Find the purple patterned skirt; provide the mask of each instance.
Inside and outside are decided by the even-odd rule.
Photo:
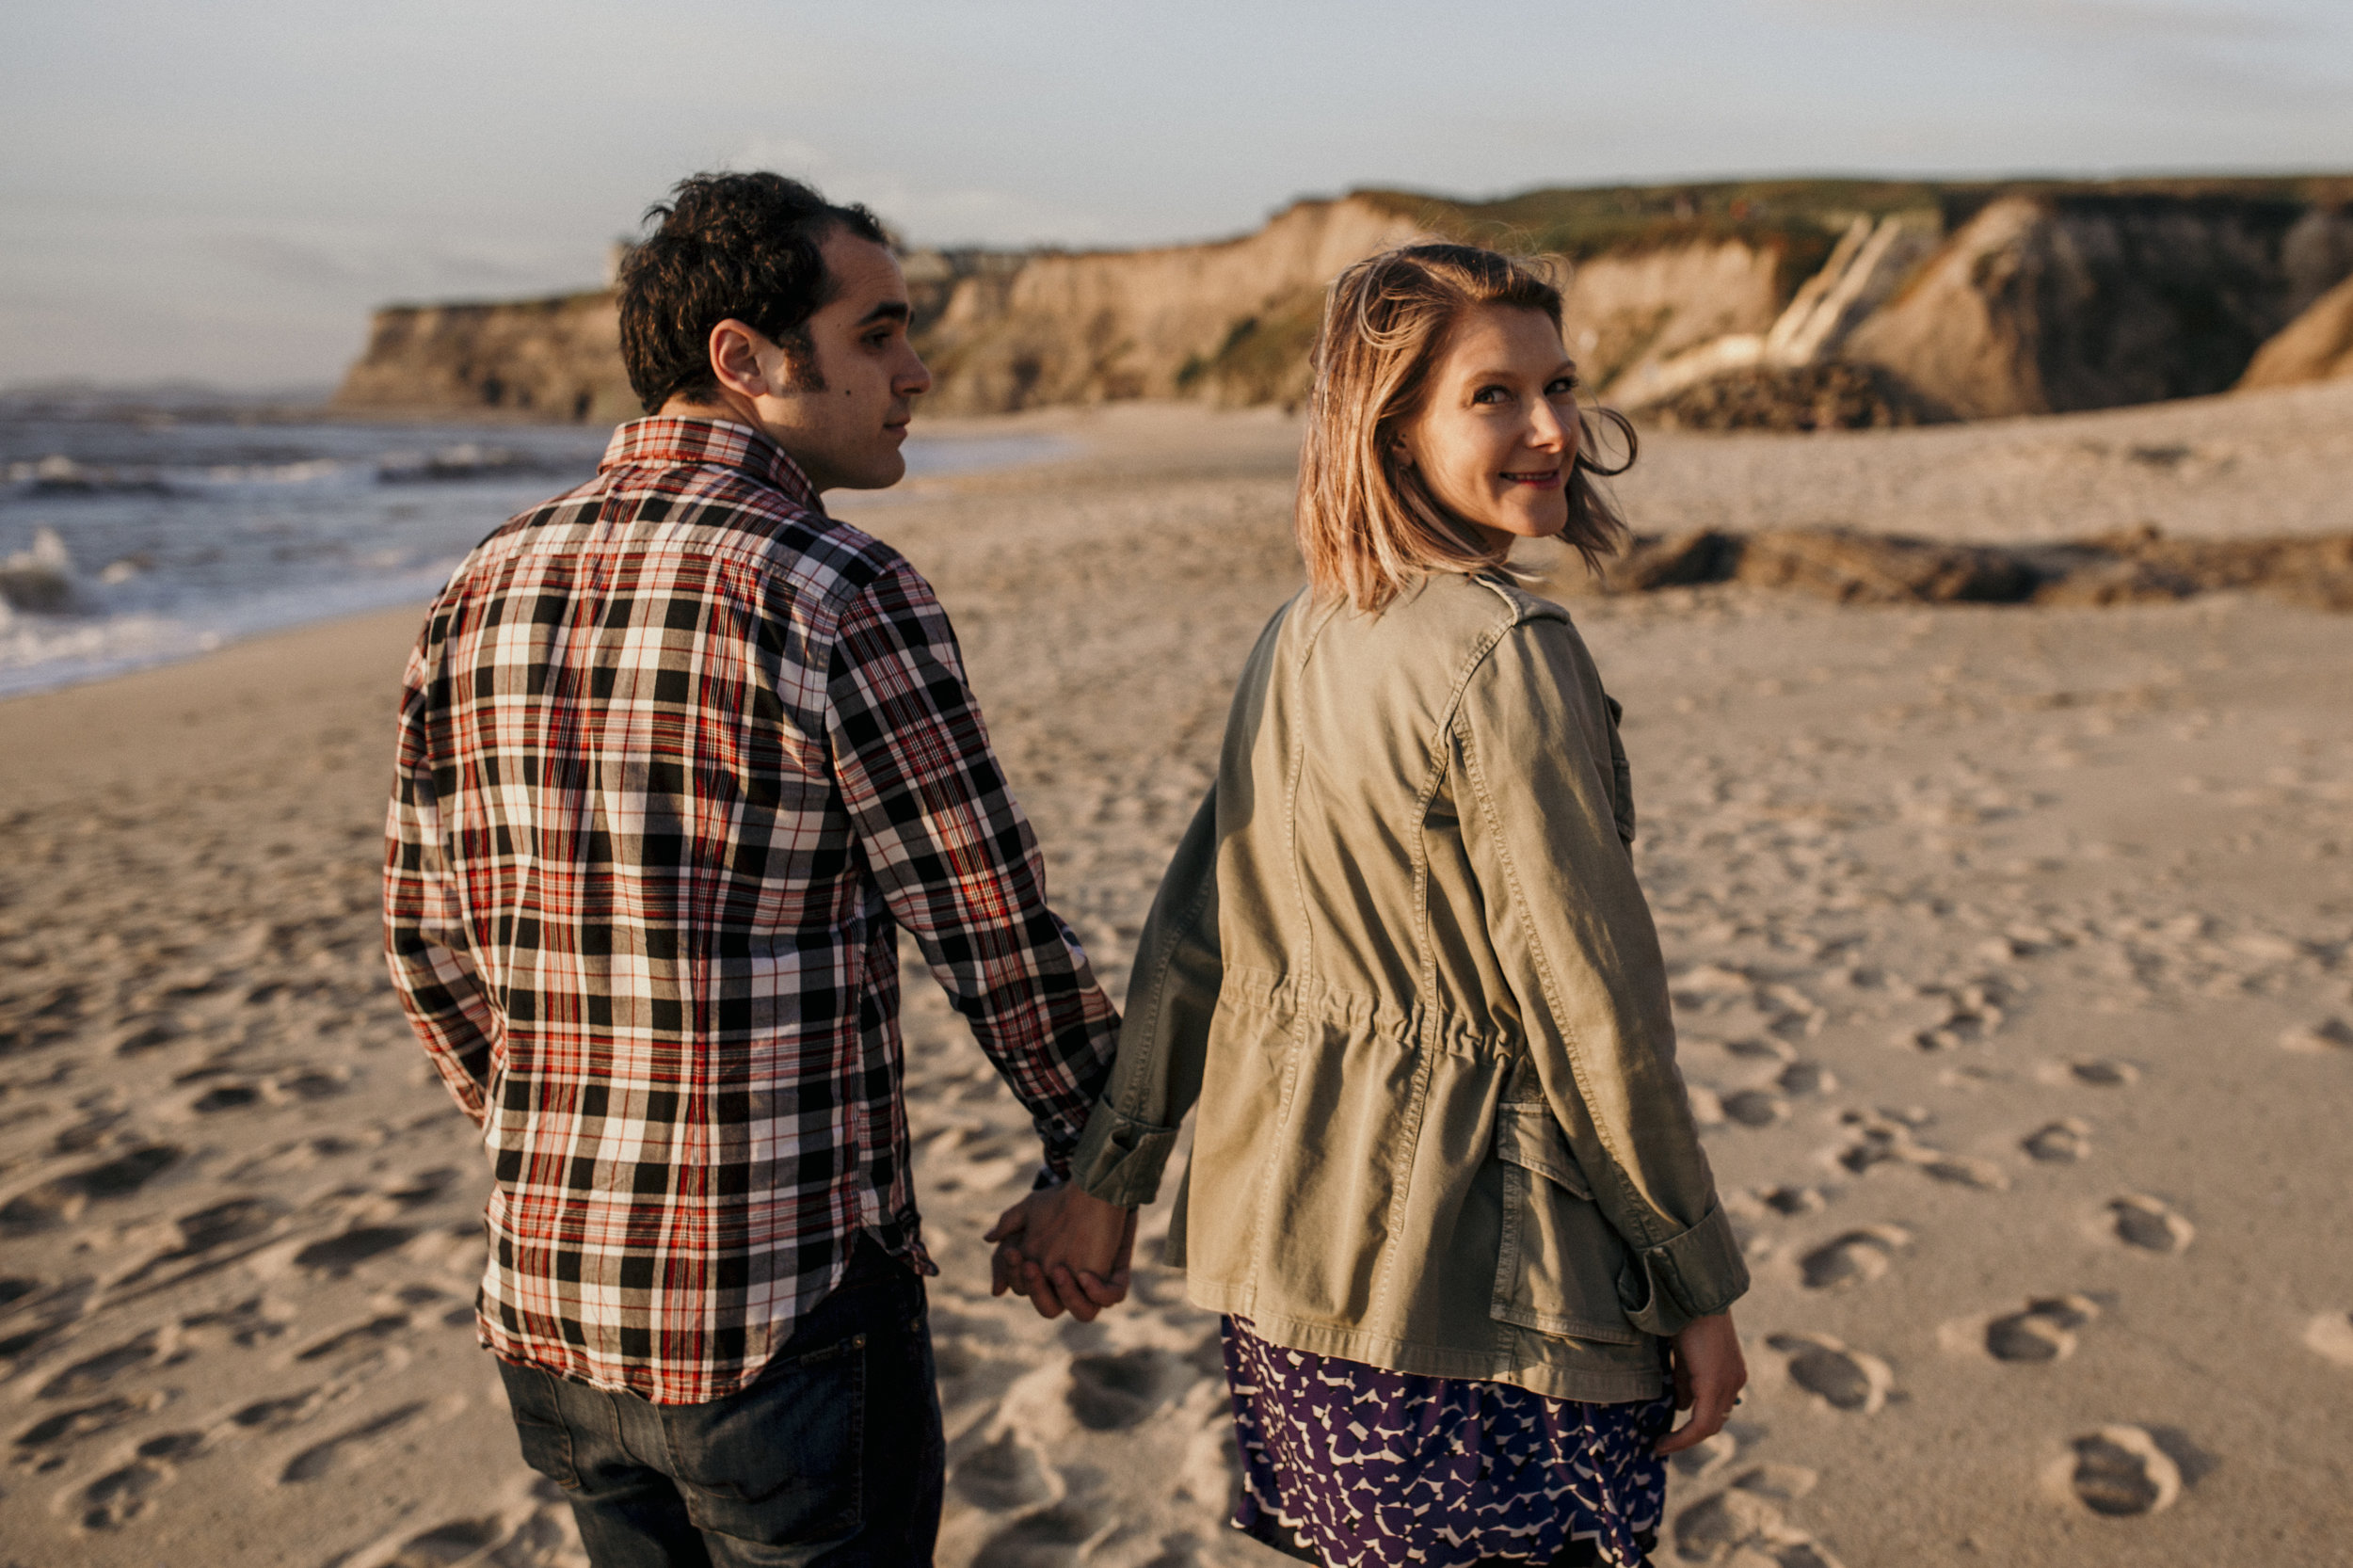
[[[1333,1568],[1466,1568],[1482,1563],[1641,1568],[1655,1546],[1663,1510],[1665,1465],[1651,1450],[1673,1422],[1672,1395],[1640,1402],[1589,1403],[1555,1400],[1507,1384],[1401,1373],[1274,1345],[1256,1336],[1244,1320],[1223,1319],[1222,1336],[1243,1477],[1232,1524],[1277,1551]]]

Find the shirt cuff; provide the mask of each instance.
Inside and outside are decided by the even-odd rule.
[[[1619,1278],[1620,1301],[1631,1324],[1644,1332],[1669,1338],[1693,1320],[1723,1312],[1747,1290],[1751,1278],[1728,1218],[1719,1204],[1699,1223],[1669,1240],[1632,1253]]]
[[[1160,1127],[1129,1117],[1104,1101],[1094,1110],[1071,1163],[1073,1179],[1094,1198],[1129,1208],[1139,1208],[1155,1200],[1164,1167],[1179,1134],[1176,1127]]]

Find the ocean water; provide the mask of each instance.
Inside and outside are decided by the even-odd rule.
[[[52,688],[200,654],[241,637],[431,598],[463,553],[513,513],[591,476],[610,433],[605,428],[337,424],[0,412],[0,696]],[[916,436],[906,445],[910,474],[939,474],[1054,457],[1066,443],[1052,436],[925,440]]]

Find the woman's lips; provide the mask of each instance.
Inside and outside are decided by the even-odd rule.
[[[1561,469],[1530,472],[1506,472],[1501,476],[1508,482],[1544,488],[1549,488],[1561,483]]]

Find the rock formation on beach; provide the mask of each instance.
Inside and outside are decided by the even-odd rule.
[[[1483,203],[1379,190],[1293,203],[1255,232],[1225,241],[1120,251],[908,250],[919,342],[939,377],[930,406],[958,414],[1171,396],[1225,405],[1295,402],[1303,393],[1323,286],[1351,261],[1418,236],[1454,238],[1555,255],[1563,264],[1569,344],[1603,397],[1684,424],[1807,428],[2066,411],[2147,402],[2345,373],[2353,349],[2353,178],[1970,184],[1822,180],[1537,191]],[[378,312],[370,344],[336,398],[345,408],[495,409],[551,419],[610,420],[632,412],[609,291],[512,303],[396,306]]]

